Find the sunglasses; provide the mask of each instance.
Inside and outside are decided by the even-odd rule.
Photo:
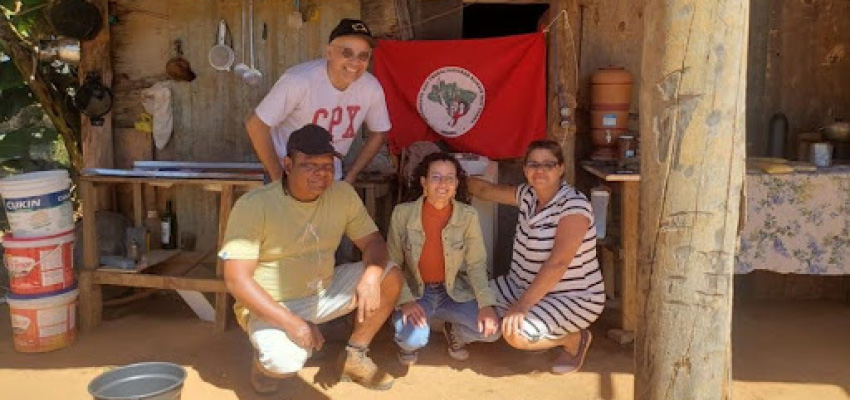
[[[347,47],[336,45],[331,45],[340,50],[341,56],[347,60],[350,60],[354,58],[362,62],[368,62],[371,57],[371,51],[364,51],[359,53],[355,53],[352,49]]]
[[[548,172],[553,170],[560,164],[556,161],[548,161],[544,162],[527,162],[525,165],[526,168],[533,170],[544,170]]]

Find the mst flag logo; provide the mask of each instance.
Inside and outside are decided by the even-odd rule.
[[[491,159],[502,159],[522,157],[527,146],[533,140],[545,138],[547,133],[546,60],[546,41],[543,32],[495,38],[459,40],[380,40],[374,51],[374,73],[383,88],[392,126],[386,138],[390,149],[396,155],[418,141],[444,142],[453,152],[468,152],[483,155]]]
[[[485,103],[485,87],[476,76],[469,71],[463,68],[451,66],[437,69],[426,78],[419,91],[418,96],[417,108],[420,115],[433,130],[443,136],[453,138],[463,135],[475,125],[482,113]]]

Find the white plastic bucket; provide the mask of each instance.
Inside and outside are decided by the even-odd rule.
[[[591,191],[591,206],[594,216],[597,235],[597,239],[605,239],[607,232],[607,224],[608,208],[610,197],[610,192],[604,188],[593,188]]]
[[[74,286],[73,256],[75,235],[73,230],[62,234],[40,238],[22,239],[10,234],[3,238],[4,256],[5,266],[9,273],[11,292],[18,295],[26,295],[49,294]]]
[[[70,199],[70,180],[67,170],[51,170],[38,172],[26,173],[0,179],[0,194],[3,198],[6,212],[12,232],[17,238],[27,238],[48,236],[58,234],[73,229],[73,209]]]
[[[76,306],[78,291],[75,286],[62,291],[48,295],[25,296],[17,295],[8,295],[7,300],[10,307],[11,321],[13,332],[13,343],[16,351],[28,353],[53,351],[70,345],[76,337]]]

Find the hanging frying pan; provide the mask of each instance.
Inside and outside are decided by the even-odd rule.
[[[215,69],[221,71],[229,71],[234,61],[235,57],[232,48],[226,44],[226,39],[228,30],[226,22],[222,19],[219,24],[217,35],[217,43],[209,50],[209,64]]]
[[[53,2],[47,12],[48,20],[55,31],[61,35],[81,40],[91,40],[97,35],[103,24],[103,19],[98,7],[85,0],[58,0]]]
[[[168,61],[166,65],[166,75],[170,78],[177,81],[184,81],[191,82],[196,78],[196,74],[192,70],[189,62],[183,57],[182,44],[182,40],[178,39],[174,41],[175,51],[175,56]]]

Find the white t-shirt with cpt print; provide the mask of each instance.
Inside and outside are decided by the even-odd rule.
[[[286,144],[291,133],[309,123],[314,123],[325,128],[332,134],[334,147],[341,155],[346,155],[359,128],[365,122],[369,130],[376,132],[387,132],[391,126],[383,90],[377,79],[367,71],[344,91],[337,90],[330,81],[327,71],[327,60],[323,58],[306,62],[292,67],[285,72],[258,106],[255,111],[260,120],[272,128],[272,137],[276,152],[280,158],[286,157]],[[341,160],[336,160],[336,179],[342,179]]]

